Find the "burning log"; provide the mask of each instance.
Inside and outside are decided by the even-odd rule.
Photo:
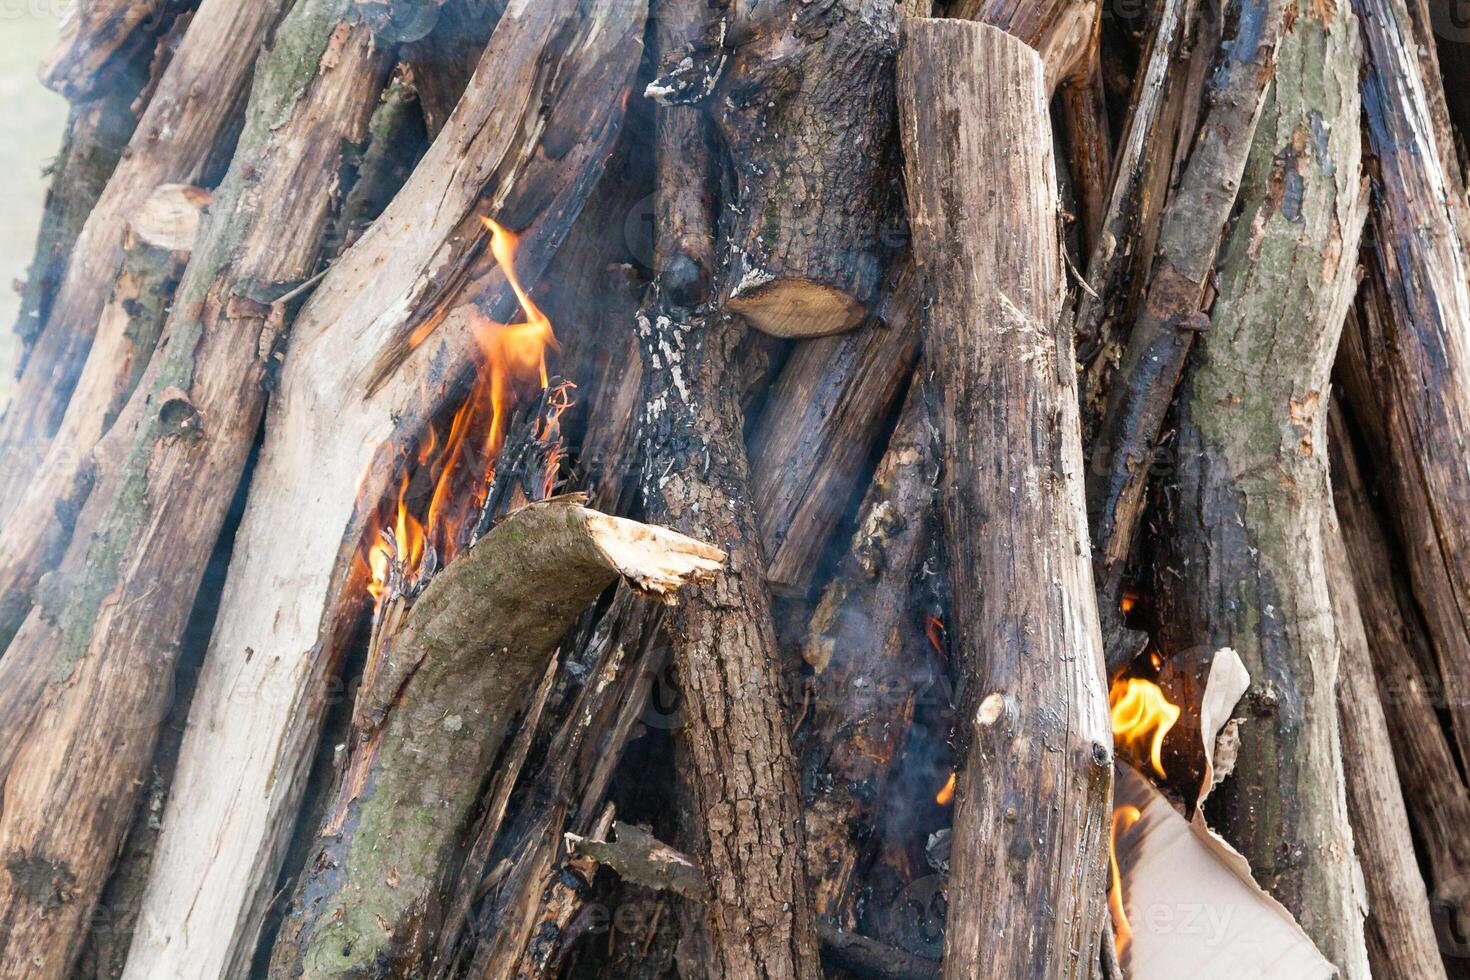
[[[719,551],[679,535],[586,510],[577,498],[558,498],[519,509],[439,574],[378,646],[373,660],[383,665],[369,675],[356,705],[351,753],[319,836],[320,846],[297,885],[296,898],[275,947],[272,976],[338,976],[371,969],[410,973],[420,968],[437,935],[439,894],[486,770],[494,760],[533,681],[542,674],[561,637],[590,602],[620,575],[646,594],[672,601],[676,590],[712,578],[724,557]]]
[[[1341,653],[1337,698],[1348,810],[1367,894],[1368,916],[1364,927],[1371,976],[1379,980],[1430,980],[1447,976],[1440,957],[1425,883],[1415,857],[1411,830],[1393,754],[1393,741],[1380,700],[1369,644],[1360,611],[1348,553],[1335,519],[1326,535],[1326,567]]]
[[[1470,242],[1461,240],[1455,197],[1458,175],[1447,174],[1436,148],[1428,80],[1421,75],[1408,13],[1403,4],[1386,0],[1364,0],[1356,5],[1368,63],[1362,80],[1367,149],[1371,159],[1376,204],[1371,219],[1372,240],[1356,338],[1345,345],[1345,382],[1374,458],[1381,461],[1395,532],[1408,545],[1404,553],[1415,595],[1426,619],[1446,691],[1470,692],[1470,517],[1465,514],[1462,457],[1470,439],[1470,343],[1462,326],[1470,320]],[[1445,705],[1460,758],[1470,757],[1470,698],[1457,697]]]
[[[1154,453],[1166,413],[1196,334],[1210,327],[1203,310],[1206,284],[1225,224],[1230,217],[1275,66],[1275,54],[1282,27],[1284,0],[1232,0],[1220,10],[1224,33],[1213,65],[1196,135],[1176,187],[1162,215],[1145,297],[1132,327],[1117,378],[1109,386],[1107,403],[1092,450],[1087,490],[1099,608],[1109,646],[1109,666],[1115,670],[1130,650],[1115,645],[1121,578],[1140,519]]]
[[[1408,815],[1423,850],[1437,932],[1444,950],[1453,951],[1470,935],[1470,793],[1460,773],[1453,746],[1441,727],[1438,710],[1448,692],[1439,680],[1429,630],[1407,583],[1392,570],[1404,567],[1382,519],[1376,513],[1350,433],[1366,434],[1367,424],[1349,425],[1342,405],[1334,399],[1329,438],[1335,498],[1362,621],[1377,678],[1378,691]],[[1453,967],[1456,957],[1449,955],[1445,962]],[[1370,917],[1370,941],[1376,932]]]
[[[203,978],[238,970],[253,948],[308,775],[306,769],[326,711],[343,632],[355,618],[366,577],[358,561],[359,541],[387,491],[395,459],[381,447],[404,444],[420,433],[474,359],[476,325],[486,319],[469,300],[503,320],[517,301],[507,276],[538,274],[575,218],[618,134],[628,82],[637,63],[646,10],[636,2],[557,0],[507,7],[453,116],[388,209],[328,273],[298,317],[195,701],[141,920],[129,959],[129,975],[140,978],[181,973]],[[495,208],[508,220],[526,222],[515,262],[501,268],[482,258],[481,215]],[[239,861],[219,862],[218,853],[239,854]]]
[[[894,119],[892,87],[896,21],[895,0],[839,0],[817,4],[791,0],[741,1],[719,25],[721,47],[700,57],[728,59],[713,97],[713,110],[733,162],[738,186],[722,298],[725,309],[746,317],[755,327],[779,337],[813,337],[847,331],[860,323],[877,288],[882,268],[882,222],[887,210]],[[662,64],[671,67],[695,48],[667,51]]]
[[[126,150],[76,240],[63,281],[12,394],[10,407],[0,424],[0,486],[15,489],[0,501],[0,517],[8,517],[33,475],[50,470],[47,448],[71,403],[104,419],[111,405],[111,393],[75,389],[99,326],[101,313],[118,269],[118,246],[129,222],[155,188],[166,183],[205,184],[218,156],[234,138],[241,103],[261,44],[281,13],[281,0],[204,0],[151,97]],[[94,446],[57,446],[58,458],[90,452]],[[107,350],[118,350],[116,341],[105,345]]]
[[[70,883],[59,900],[15,871],[0,881],[0,903],[7,917],[1,963],[32,976],[62,976],[78,948],[75,940],[125,834],[165,709],[180,639],[230,498],[219,489],[237,484],[262,412],[265,379],[287,315],[280,297],[312,272],[319,254],[343,144],[361,140],[388,63],[374,44],[372,24],[349,13],[350,0],[308,0],[289,14],[261,66],[234,163],[214,199],[213,214],[178,291],[164,341],[108,438],[107,456],[59,573],[67,577],[55,608],[40,607],[27,619],[0,665],[51,680],[39,703],[17,703],[8,690],[2,718],[7,731],[26,732],[15,753],[0,760],[8,771],[0,831],[8,861],[42,862]],[[31,726],[39,711],[46,724]]]
[[[715,244],[712,194],[678,181],[678,174],[710,172],[708,124],[702,116],[677,106],[660,109],[657,163],[660,172],[655,207],[659,274],[638,326],[644,381],[645,504],[652,519],[719,543],[731,560],[713,584],[695,590],[666,619],[687,714],[683,745],[688,765],[683,775],[697,820],[697,858],[714,892],[705,912],[709,944],[702,965],[710,978],[757,976],[812,978],[819,970],[812,908],[806,890],[798,782],[781,665],[750,494],[736,353],[747,330],[740,319],[708,310]],[[671,0],[658,8],[662,64],[705,27],[699,5],[689,0]],[[846,14],[846,3],[831,8]]]
[[[1367,977],[1358,876],[1347,814],[1335,703],[1339,641],[1328,595],[1324,536],[1329,505],[1325,404],[1334,355],[1355,284],[1355,261],[1366,211],[1360,180],[1356,68],[1360,55],[1351,12],[1340,6],[1325,20],[1302,2],[1278,52],[1273,94],[1262,115],[1241,185],[1238,217],[1217,258],[1211,329],[1193,342],[1195,353],[1176,402],[1176,466],[1156,566],[1163,652],[1228,645],[1238,651],[1252,676],[1268,681],[1245,698],[1235,776],[1218,797],[1221,831],[1249,862],[1256,879],[1294,914],[1318,947],[1347,977]],[[1297,351],[1292,358],[1272,357],[1270,350]]]
[[[826,589],[810,624],[802,656],[814,670],[812,730],[804,761],[808,868],[818,914],[844,928],[854,927],[857,870],[863,854],[854,842],[859,831],[872,825],[884,798],[889,769],[911,722],[919,680],[909,652],[913,628],[912,581],[920,571],[935,530],[935,447],[918,380],[912,384],[899,423],[860,512],[858,527],[842,567]]]
[[[926,363],[938,381],[944,462],[941,492],[944,534],[953,560],[954,617],[964,685],[945,964],[946,977],[1000,976],[1022,972],[1079,977],[1092,975],[1105,922],[1106,826],[1111,794],[1111,763],[1102,660],[1081,496],[1082,465],[1071,344],[1061,313],[1063,287],[1054,179],[1042,63],[1032,49],[991,27],[953,22],[908,20],[899,62],[900,108],[916,259],[935,296],[926,327]]]

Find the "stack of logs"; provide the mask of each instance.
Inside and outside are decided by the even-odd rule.
[[[73,106],[17,323],[24,351],[0,435],[0,978],[451,977],[1118,977],[1131,965],[1109,909],[1114,763],[1108,689],[1122,677],[1176,675],[1230,646],[1253,679],[1235,712],[1233,771],[1208,801],[1208,818],[1343,978],[1470,977],[1470,42],[1454,0],[1154,0],[1136,7],[1063,0],[89,0],[72,8],[41,77]],[[395,505],[431,522],[459,407],[489,372],[497,401],[481,491],[465,527],[415,546]],[[557,331],[530,386],[496,375],[485,332],[543,314]]]

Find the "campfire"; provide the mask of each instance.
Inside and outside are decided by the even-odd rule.
[[[392,0],[91,0],[70,13],[41,77],[73,105],[23,303],[24,355],[0,439],[0,978],[567,978],[1451,978],[1470,949],[1470,532],[1463,457],[1470,438],[1469,62],[1444,18],[1382,0],[1162,0],[1132,12],[1084,2],[1019,5],[965,0]]]

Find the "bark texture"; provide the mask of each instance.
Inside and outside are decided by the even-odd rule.
[[[1334,519],[1326,534],[1326,570],[1341,653],[1337,695],[1348,807],[1365,883],[1368,914],[1365,931],[1371,976],[1379,980],[1431,980],[1447,976],[1437,945],[1426,886],[1416,861],[1411,830],[1392,749],[1393,740],[1384,715],[1347,549]]]
[[[1101,642],[1090,572],[1081,480],[1082,464],[1070,333],[1062,317],[1063,281],[1050,131],[1041,61],[1026,45],[988,26],[929,20],[908,20],[899,62],[899,101],[916,259],[933,295],[925,329],[926,366],[939,385],[938,421],[944,453],[940,491],[945,539],[953,561],[954,622],[965,692],[959,712],[959,765],[945,945],[945,976],[1089,977],[1097,966],[1104,923],[1112,758]]]
[[[730,58],[711,104],[735,168],[738,190],[732,209],[722,298],[725,308],[744,316],[757,328],[780,337],[811,337],[847,331],[862,322],[882,274],[883,221],[892,192],[885,174],[892,162],[894,116],[892,79],[897,17],[894,0],[828,0],[822,3],[780,0],[757,3],[742,0],[732,5],[726,38]]]
[[[621,574],[652,595],[670,598],[680,586],[712,575],[723,557],[717,550],[672,533],[587,511],[576,498],[557,498],[516,511],[434,579],[377,651],[355,707],[351,752],[318,838],[319,844],[298,882],[295,902],[276,942],[271,971],[273,977],[339,977],[421,973],[436,943],[447,881],[481,782],[562,636],[589,603]]]
[[[374,44],[372,25],[354,16],[350,0],[307,0],[292,11],[258,70],[241,147],[214,201],[214,212],[181,284],[162,344],[110,436],[98,481],[59,573],[59,600],[27,618],[0,667],[40,675],[52,682],[36,704],[7,701],[0,715],[7,730],[27,731],[8,767],[0,839],[8,873],[0,882],[5,917],[0,975],[63,977],[80,945],[77,940],[127,831],[165,711],[180,641],[201,578],[229,504],[259,423],[266,379],[285,326],[285,307],[269,304],[315,269],[344,144],[361,141],[388,62]],[[43,864],[68,883],[60,894],[37,887],[36,869]]]
[[[98,330],[101,313],[118,268],[119,248],[127,223],[154,189],[164,183],[203,184],[212,162],[236,132],[234,126],[261,43],[281,12],[280,0],[204,0],[156,88],[122,158],[78,236],[59,291],[12,394],[12,402],[0,425],[0,486],[25,488],[32,474],[44,471],[47,450],[67,408]],[[105,411],[106,397],[93,399],[84,391],[77,394],[99,414]],[[0,500],[0,517],[7,517],[18,501],[19,493]],[[87,452],[92,446],[59,448],[62,453]]]
[[[326,275],[294,322],[291,356],[283,370],[183,748],[127,976],[213,978],[241,969],[254,946],[308,777],[308,768],[334,688],[340,623],[356,619],[363,582],[351,573],[363,529],[392,479],[398,452],[407,451],[472,363],[475,342],[467,309],[435,322],[432,316],[473,301],[500,322],[510,320],[515,298],[484,249],[479,215],[495,215],[521,235],[517,270],[532,284],[594,187],[620,128],[624,96],[641,53],[645,8],[619,0],[522,2],[507,8],[454,115],[387,210]],[[413,347],[414,324],[436,323]],[[230,768],[216,764],[222,753],[236,761]]]
[[[1233,776],[1213,797],[1223,819],[1212,822],[1247,858],[1258,881],[1292,912],[1321,951],[1348,977],[1368,976],[1351,829],[1347,818],[1336,707],[1338,640],[1328,592],[1324,550],[1330,501],[1326,448],[1326,403],[1331,367],[1355,283],[1354,260],[1364,220],[1356,81],[1360,52],[1351,10],[1299,4],[1279,50],[1274,87],[1259,123],[1240,191],[1240,214],[1218,257],[1211,329],[1199,338],[1177,404],[1177,476],[1172,479],[1158,583],[1164,652],[1231,646],[1239,653],[1254,681],[1241,706],[1240,749]]]

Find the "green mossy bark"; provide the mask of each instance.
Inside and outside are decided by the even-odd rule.
[[[1330,369],[1354,283],[1355,258],[1364,217],[1361,190],[1358,72],[1360,49],[1355,20],[1346,4],[1322,5],[1300,0],[1280,45],[1274,91],[1265,107],[1242,183],[1240,216],[1218,259],[1219,293],[1212,310],[1213,327],[1198,341],[1179,405],[1178,475],[1160,580],[1166,653],[1203,645],[1235,647],[1254,679],[1242,706],[1241,750],[1234,776],[1215,797],[1225,834],[1248,858],[1259,881],[1296,914],[1307,932],[1347,978],[1367,978],[1356,864],[1345,806],[1336,713],[1337,639],[1324,572],[1323,533],[1329,499],[1325,427]]]

